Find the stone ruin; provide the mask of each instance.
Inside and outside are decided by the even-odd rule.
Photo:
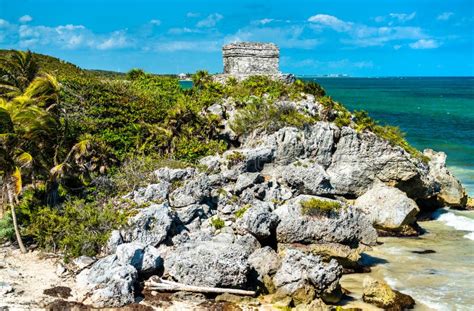
[[[280,54],[279,49],[275,44],[271,43],[241,42],[233,43],[223,46],[223,56],[224,70],[223,74],[216,75],[214,79],[220,82],[225,82],[229,77],[233,77],[240,81],[255,75],[264,75],[276,80],[281,80],[290,83],[294,81],[294,76],[290,74],[282,74],[279,69],[279,58]]]

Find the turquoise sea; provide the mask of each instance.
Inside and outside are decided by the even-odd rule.
[[[372,117],[384,123],[399,126],[406,134],[407,140],[419,149],[429,148],[448,153],[448,165],[451,170],[466,188],[470,196],[474,196],[474,77],[400,77],[378,78],[315,78],[306,78],[315,81],[322,85],[330,96],[339,101],[351,110],[367,110]]]

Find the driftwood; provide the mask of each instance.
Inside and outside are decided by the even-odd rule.
[[[224,288],[208,287],[194,286],[170,281],[155,277],[151,277],[148,281],[145,282],[145,288],[152,290],[159,291],[184,291],[202,293],[227,293],[239,295],[253,296],[256,294],[255,291],[242,290],[238,289]]]

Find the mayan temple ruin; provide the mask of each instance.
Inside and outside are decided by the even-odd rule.
[[[238,80],[242,80],[250,76],[257,75],[265,75],[277,80],[282,80],[288,82],[294,81],[294,76],[290,74],[282,74],[279,69],[280,52],[278,46],[272,43],[242,42],[233,43],[223,46],[223,62],[224,68],[223,73],[215,76],[216,80],[224,82],[230,77],[234,77]]]

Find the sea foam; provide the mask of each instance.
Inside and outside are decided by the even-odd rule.
[[[444,223],[448,226],[452,227],[460,231],[467,231],[470,232],[463,237],[468,238],[466,239],[474,240],[474,219],[472,219],[454,214],[453,212],[448,211],[445,209],[439,209],[433,213],[435,219]]]

